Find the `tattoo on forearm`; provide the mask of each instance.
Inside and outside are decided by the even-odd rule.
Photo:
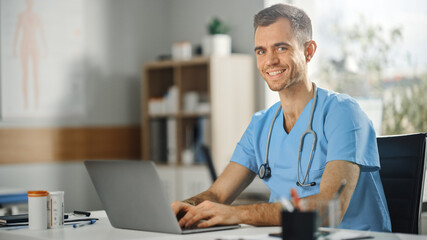
[[[185,200],[182,202],[185,202],[191,205],[195,206],[201,203],[206,200],[208,200],[214,202],[218,202],[218,199],[214,194],[207,191],[205,191],[195,196]]]

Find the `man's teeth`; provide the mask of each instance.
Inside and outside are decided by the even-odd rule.
[[[267,73],[271,76],[274,76],[283,72],[283,70],[278,70],[280,71],[271,72]]]

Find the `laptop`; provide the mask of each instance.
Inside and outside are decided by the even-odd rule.
[[[184,234],[237,228],[241,225],[227,225],[215,226],[207,228],[199,228],[183,229],[179,226],[178,221],[171,207],[154,164],[152,161],[122,160],[89,160],[84,162],[91,179],[112,226],[116,228],[178,234]]]

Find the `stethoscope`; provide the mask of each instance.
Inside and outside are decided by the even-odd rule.
[[[308,184],[305,184],[306,179],[311,165],[313,153],[316,143],[317,139],[317,135],[312,129],[312,120],[315,107],[317,100],[317,87],[313,82],[314,93],[311,111],[308,125],[306,131],[302,135],[300,139],[299,147],[299,151],[297,163],[297,180],[296,185],[306,187],[311,186],[315,186],[317,182],[312,182]],[[299,168],[301,159],[302,150],[304,139],[308,134],[313,134],[313,139],[312,144],[309,161],[307,167],[304,178],[302,182],[300,182],[299,172]],[[281,107],[280,103],[276,111],[272,121],[270,127],[268,135],[265,156],[265,162],[260,167],[258,172],[258,176],[262,179],[271,177],[271,170],[268,163],[268,158],[269,146],[271,135],[272,129],[276,118]]]

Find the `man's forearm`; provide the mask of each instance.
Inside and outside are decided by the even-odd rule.
[[[200,205],[197,211],[208,212],[207,214],[213,216],[221,216],[224,218],[224,222],[228,223],[232,222],[232,224],[238,223],[239,224],[247,224],[257,226],[277,226],[281,224],[281,213],[282,207],[280,203],[262,203],[247,205],[232,206],[220,202],[215,194],[208,190],[195,196],[182,201],[194,206]]]
[[[276,226],[281,225],[281,212],[282,208],[280,203],[261,203],[258,204],[234,206],[241,221],[241,223],[246,224],[257,226]]]
[[[195,206],[201,203],[206,200],[208,200],[214,202],[219,202],[218,197],[213,193],[208,190],[197,195],[185,200],[182,201],[185,202],[191,205]]]

